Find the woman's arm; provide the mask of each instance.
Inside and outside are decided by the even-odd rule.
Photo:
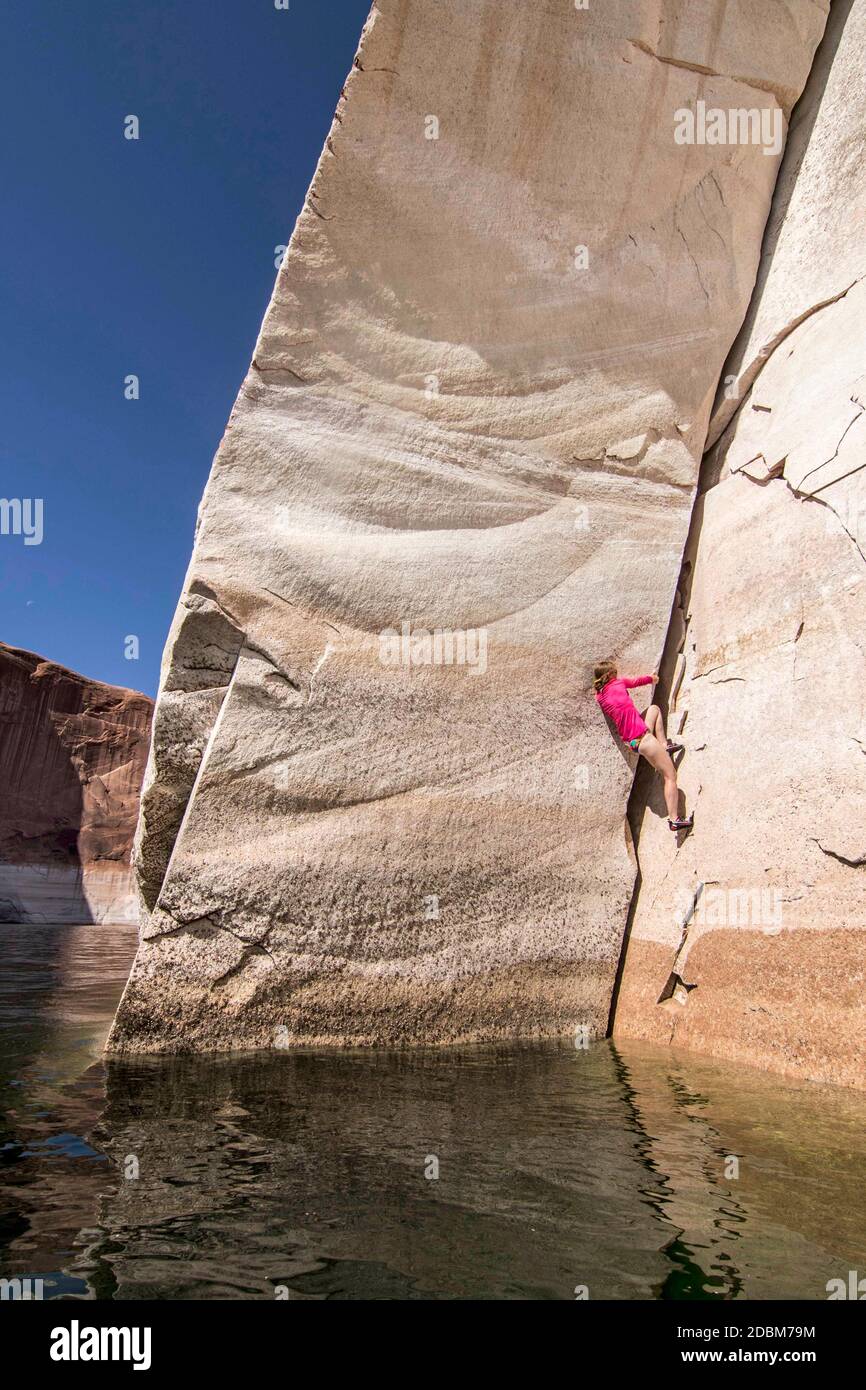
[[[646,675],[635,678],[623,678],[624,684],[627,688],[632,688],[649,684],[655,685],[658,681],[658,673],[654,673],[650,675]]]

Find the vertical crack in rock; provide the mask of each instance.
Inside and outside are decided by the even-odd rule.
[[[112,1051],[269,1047],[278,1028],[296,1044],[435,1043],[604,1031],[636,867],[621,833],[632,768],[602,722],[590,688],[592,664],[608,654],[633,670],[654,669],[665,638],[715,383],[747,308],[778,164],[757,144],[680,146],[674,138],[677,110],[711,87],[741,106],[743,84],[699,69],[745,74],[763,111],[801,90],[825,18],[818,8],[792,26],[761,7],[701,7],[684,23],[680,0],[660,0],[651,26],[654,58],[639,55],[632,7],[607,6],[604,24],[582,25],[569,5],[402,3],[373,9],[291,240],[202,504],[187,588],[170,639],[139,837],[139,875],[152,915],[111,1035]],[[229,921],[247,947],[217,931],[159,932],[173,919]],[[677,62],[665,62],[661,36],[677,32]],[[268,930],[272,961],[252,949]]]
[[[226,693],[234,673],[243,641],[243,633],[204,584],[199,583],[182,599],[168,642],[169,664],[162,683],[154,718],[151,746],[142,792],[134,859],[139,891],[148,910],[154,907],[166,873],[177,835]]]
[[[182,842],[184,829],[193,808],[198,787],[207,771],[209,756],[217,744],[220,725],[230,704],[231,693],[240,669],[244,648],[241,644],[236,655],[229,680],[223,691],[216,716],[198,761],[198,765],[178,824],[165,870],[163,882],[170,877],[172,864],[178,847]],[[191,669],[185,666],[186,672]]]
[[[640,861],[612,1024],[613,1035],[669,1043],[794,1076],[858,1087],[866,1087],[866,1025],[860,987],[865,936],[862,868],[866,867],[861,808],[866,802],[866,739],[851,723],[862,713],[866,671],[864,618],[866,497],[863,426],[866,376],[866,249],[855,229],[862,222],[863,194],[855,175],[866,139],[866,0],[846,0],[831,7],[827,32],[802,99],[793,115],[749,312],[720,378],[686,549],[687,591],[674,606],[661,668],[660,690],[669,696],[668,720],[688,716],[679,781],[696,813],[694,832],[673,855],[654,780],[639,771],[628,813]],[[684,921],[677,905],[689,901]]]

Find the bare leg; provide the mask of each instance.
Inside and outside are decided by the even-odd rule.
[[[667,741],[662,714],[659,706],[655,704],[651,704],[644,713],[643,717],[649,731],[658,741],[665,745]]]
[[[652,733],[647,733],[641,740],[638,751],[663,776],[664,788],[664,796],[669,818],[675,821],[679,816],[679,796],[676,770],[672,760],[664,744]]]

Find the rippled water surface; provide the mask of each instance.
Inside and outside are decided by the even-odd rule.
[[[0,927],[0,1276],[43,1278],[46,1296],[124,1298],[452,1299],[571,1299],[582,1285],[593,1299],[826,1298],[826,1280],[866,1269],[866,1197],[862,1180],[866,1150],[866,1098],[633,1044],[598,1044],[586,1051],[555,1044],[402,1052],[313,1052],[101,1063],[100,1052],[135,950],[135,933],[126,927]]]

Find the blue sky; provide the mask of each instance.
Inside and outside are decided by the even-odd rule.
[[[369,0],[290,0],[289,11],[277,10],[273,0],[10,0],[4,8],[0,91],[2,216],[0,225],[0,498],[43,499],[43,541],[27,546],[10,519],[0,537],[0,638],[97,678],[155,694],[164,642],[191,550],[196,511],[212,460],[249,359],[275,277],[274,247],[289,240],[369,8]],[[139,116],[140,140],[124,139],[124,118]],[[139,400],[123,398],[128,374],[140,377]],[[126,636],[139,637],[139,659],[124,658]]]

